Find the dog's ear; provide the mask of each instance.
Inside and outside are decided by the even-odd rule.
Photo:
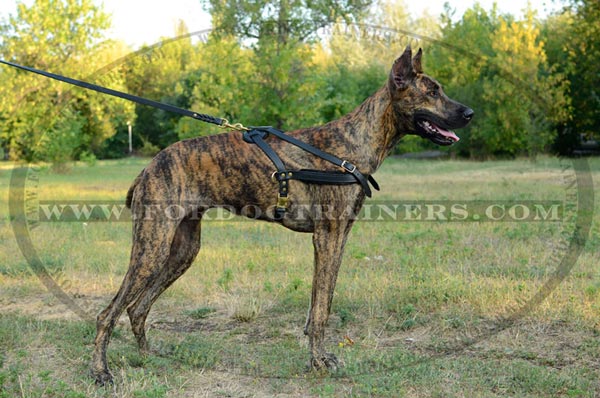
[[[407,46],[403,54],[397,59],[395,61],[392,67],[389,78],[389,87],[392,93],[398,90],[403,90],[407,88],[410,82],[416,75],[413,67],[412,58],[412,51],[409,45]]]
[[[422,50],[420,47],[417,53],[414,57],[412,61],[414,71],[418,74],[419,74],[423,73],[422,62]]]

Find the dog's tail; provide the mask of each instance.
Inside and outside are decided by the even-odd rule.
[[[143,169],[138,176],[135,179],[129,189],[127,193],[126,200],[126,204],[127,208],[131,209],[133,197],[135,189],[138,185],[144,173]]]

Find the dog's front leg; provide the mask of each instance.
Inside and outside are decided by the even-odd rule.
[[[352,223],[350,220],[326,220],[316,226],[313,239],[315,258],[311,303],[305,331],[309,339],[311,359],[311,368],[319,370],[324,368],[335,370],[338,365],[337,358],[332,354],[325,351],[324,342],[325,328],[330,313],[334,290],[347,236]]]

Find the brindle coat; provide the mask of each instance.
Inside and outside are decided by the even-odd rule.
[[[123,310],[127,309],[133,332],[142,351],[148,350],[144,327],[149,310],[157,297],[190,267],[200,248],[200,214],[209,207],[226,206],[239,212],[248,205],[261,210],[259,217],[274,222],[272,209],[276,199],[277,183],[270,180],[274,167],[260,149],[243,141],[241,132],[233,132],[178,142],[159,153],[135,180],[128,194],[127,203],[131,208],[133,217],[133,243],[128,271],[118,292],[108,307],[99,314],[91,372],[100,385],[112,381],[106,358],[106,351],[112,331]],[[290,135],[354,164],[365,175],[374,173],[402,137],[407,134],[417,134],[446,146],[459,138],[427,131],[421,123],[426,120],[444,129],[464,127],[473,115],[473,110],[448,98],[436,81],[421,72],[421,49],[413,59],[410,47],[394,63],[387,83],[350,114],[322,126],[294,131]],[[324,331],[330,312],[334,289],[347,237],[355,219],[348,217],[348,208],[358,211],[366,198],[360,185],[314,185],[291,180],[289,188],[289,201],[287,214],[279,223],[294,231],[313,233],[314,255],[314,270],[310,308],[304,332],[309,338],[312,368],[336,368],[337,359],[324,350]],[[332,170],[334,166],[276,138],[268,138],[269,142],[289,169],[309,169]],[[151,203],[166,206],[184,204],[190,213],[181,218],[169,217],[162,211],[152,211]],[[309,212],[308,217],[295,217],[299,203],[310,209],[327,203],[329,212],[325,218]]]

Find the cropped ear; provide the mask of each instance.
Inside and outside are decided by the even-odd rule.
[[[417,53],[414,57],[412,61],[413,66],[414,70],[417,74],[419,74],[423,73],[422,63],[421,58],[422,60],[422,50],[420,47]]]
[[[407,46],[403,54],[397,59],[395,61],[390,72],[388,84],[391,92],[393,93],[399,90],[405,90],[416,75],[412,62],[412,52],[410,46]]]

